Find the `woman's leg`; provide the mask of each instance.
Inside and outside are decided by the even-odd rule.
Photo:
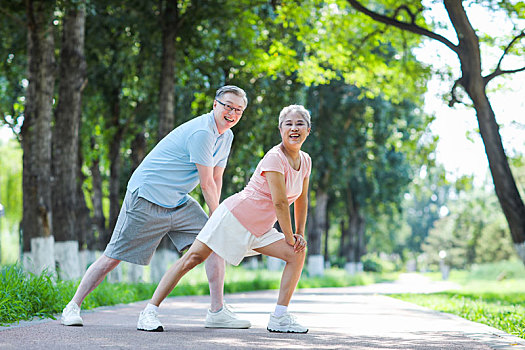
[[[278,258],[284,260],[286,263],[282,276],[278,300],[277,303],[279,305],[288,306],[291,298],[300,278],[305,258],[305,251],[295,253],[292,245],[291,246],[282,239],[267,246],[255,249],[254,250],[262,254]]]
[[[169,268],[162,278],[154,293],[150,303],[158,307],[162,301],[168,296],[175,287],[180,279],[188,272],[196,266],[204,261],[213,251],[206,245],[198,240],[195,240],[187,252]]]

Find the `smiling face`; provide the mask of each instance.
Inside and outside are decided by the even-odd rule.
[[[310,132],[310,128],[307,122],[301,114],[296,112],[292,112],[285,116],[279,128],[280,130],[283,145],[287,148],[296,149],[300,149]]]
[[[233,93],[225,93],[215,100],[213,106],[214,116],[219,133],[222,134],[227,130],[234,126],[238,123],[242,116],[242,112],[245,108],[245,102],[243,97],[238,96]]]

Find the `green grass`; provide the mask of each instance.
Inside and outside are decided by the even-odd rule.
[[[26,273],[17,265],[11,265],[0,268],[0,325],[5,325],[22,320],[29,320],[35,317],[44,318],[54,318],[60,312],[73,296],[79,282],[65,281],[55,281],[51,274],[45,272],[40,275]],[[82,309],[89,309],[101,306],[113,305],[150,299],[157,285],[150,283],[111,283],[103,282],[86,298],[82,305]],[[281,271],[253,270],[248,270],[241,267],[228,266],[226,272],[225,293],[230,293],[279,288]],[[338,287],[368,284],[383,280],[392,280],[395,275],[362,274],[351,276],[341,269],[331,269],[326,271],[323,277],[308,277],[303,275],[297,287],[302,288],[327,287]],[[209,290],[205,272],[203,267],[199,266],[187,274],[169,296],[188,295],[209,295]]]
[[[432,309],[457,315],[472,321],[485,324],[525,339],[525,268],[519,260],[511,262],[504,262],[474,266],[471,271],[452,271],[449,279],[460,284],[462,289],[432,294],[409,294],[391,295],[394,297]]]

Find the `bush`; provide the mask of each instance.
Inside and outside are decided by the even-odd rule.
[[[0,324],[14,322],[20,320],[29,320],[36,316],[42,318],[54,318],[53,314],[61,311],[68,300],[68,295],[74,292],[75,286],[73,282],[61,282],[56,283],[52,274],[46,271],[39,275],[25,272],[19,265],[4,266],[0,270]]]
[[[396,270],[396,267],[394,263],[390,261],[382,259],[376,254],[370,253],[362,257],[361,261],[363,262],[363,270],[367,272],[376,272],[380,273],[387,272],[392,272]]]
[[[472,280],[500,280],[513,278],[516,279],[525,279],[525,267],[522,261],[516,260],[511,260],[507,261],[501,261],[492,263],[476,264],[472,265],[471,270],[468,275],[467,279]]]

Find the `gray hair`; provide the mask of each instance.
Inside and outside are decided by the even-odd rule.
[[[242,89],[236,86],[232,85],[227,85],[218,89],[216,92],[215,98],[217,99],[227,93],[232,93],[239,97],[243,98],[245,105],[244,107],[247,107],[248,103],[246,92]]]
[[[300,105],[290,105],[288,106],[283,108],[280,113],[279,118],[279,128],[280,128],[283,122],[285,117],[292,113],[298,113],[306,122],[309,129],[311,126],[311,117],[309,112],[304,106]]]

